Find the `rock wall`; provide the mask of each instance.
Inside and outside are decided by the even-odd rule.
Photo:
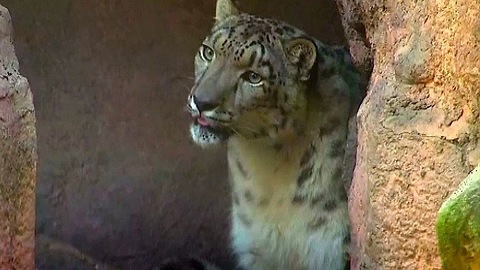
[[[192,81],[194,56],[213,20],[215,0],[142,1],[54,0],[47,1],[5,0],[1,2],[11,10],[15,30],[15,44],[21,65],[32,86],[37,117],[39,165],[37,196],[37,266],[41,269],[92,269],[98,260],[122,269],[148,269],[167,257],[181,255],[199,255],[229,269],[231,259],[228,248],[228,206],[230,202],[226,177],[225,153],[222,149],[207,153],[190,143],[188,132],[189,117],[183,110]],[[328,43],[337,44],[345,42],[340,19],[333,0],[320,1],[287,0],[273,6],[270,1],[242,0],[238,2],[244,10],[288,21]]]
[[[367,70],[374,66],[368,95],[359,112],[357,162],[351,191],[350,210],[352,219],[353,247],[352,269],[441,269],[435,227],[438,211],[442,203],[457,187],[460,182],[480,161],[480,2],[464,0],[427,1],[359,0],[337,0],[343,20],[343,24],[357,62]]]
[[[0,135],[0,269],[35,269],[34,261],[35,199],[36,165],[37,158],[36,147],[35,116],[32,95],[27,79],[19,73],[19,64],[15,55],[13,44],[11,17],[7,9],[0,5]]]

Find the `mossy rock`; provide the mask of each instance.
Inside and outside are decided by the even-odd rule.
[[[440,254],[442,262],[442,266],[444,270],[480,270],[480,164],[460,185],[458,189],[444,202],[440,209],[436,227]]]

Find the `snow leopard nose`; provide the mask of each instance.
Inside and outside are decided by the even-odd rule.
[[[220,104],[221,103],[209,101],[211,100],[204,101],[200,99],[195,95],[193,95],[193,100],[197,108],[200,112],[209,111],[216,109],[218,107],[219,107]]]

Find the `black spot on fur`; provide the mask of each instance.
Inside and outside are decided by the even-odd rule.
[[[262,44],[260,44],[261,52],[261,57],[263,57],[265,53],[266,50],[264,45]]]
[[[254,50],[250,56],[249,62],[248,65],[251,66],[252,66],[257,56],[257,52],[255,51]]]
[[[300,166],[303,167],[308,163],[310,162],[316,150],[315,145],[313,144],[311,144],[305,152],[302,157],[300,161]]]
[[[341,179],[343,174],[343,170],[340,166],[336,168],[335,169],[335,170],[333,174],[332,175],[333,181],[339,181],[343,180]]]
[[[281,124],[280,122],[280,127],[281,129],[285,129],[285,128],[287,124],[287,119],[285,116],[282,120]]]
[[[283,145],[280,143],[275,143],[274,145],[274,149],[277,151],[281,151],[283,149]]]
[[[330,147],[329,156],[333,158],[340,157],[341,157],[344,155],[345,151],[345,141],[340,139],[335,141],[334,141]]]
[[[284,27],[283,25],[283,30],[287,31],[285,32],[293,33],[296,31],[291,27],[287,25],[285,25]]]
[[[268,135],[267,134],[267,132],[265,128],[260,128],[259,133],[259,135],[264,136]]]
[[[325,199],[325,195],[324,194],[321,194],[314,196],[312,200],[311,199],[310,203],[312,207],[317,205],[317,204],[321,202]]]
[[[323,207],[324,210],[329,212],[332,211],[337,208],[337,204],[336,200],[332,199],[331,199],[326,202],[325,203]]]
[[[259,200],[257,206],[260,207],[264,207],[268,205],[269,204],[269,200],[267,198],[263,198]]]
[[[267,22],[274,26],[278,26],[279,24],[277,21],[270,19],[268,20],[267,21]]]
[[[340,119],[339,119],[336,117],[331,117],[331,118],[327,120],[325,124],[320,128],[320,136],[325,136],[330,134],[338,128],[338,127],[341,123]]]
[[[238,160],[236,160],[237,167],[239,171],[242,176],[242,177],[246,179],[247,177],[247,173],[241,162]]]
[[[218,35],[216,36],[215,36],[211,44],[212,44],[212,45],[214,48],[216,44],[221,37],[223,35]]]
[[[313,164],[311,164],[308,166],[303,168],[298,177],[297,182],[297,186],[300,187],[304,184],[303,183],[311,177],[313,173]]]
[[[233,90],[235,94],[238,90],[238,80],[235,84]],[[230,112],[227,114],[232,115]]]
[[[326,218],[322,216],[318,216],[320,217],[317,217],[308,224],[309,229],[313,230],[318,229],[325,225],[326,221]]]
[[[293,197],[292,202],[292,203],[297,204],[301,204],[305,202],[306,200],[305,196],[304,196],[297,194]]]
[[[239,219],[243,224],[247,226],[251,226],[252,224],[252,220],[245,215],[247,214],[241,213],[237,214],[237,215]]]
[[[274,73],[274,69],[270,61],[262,61],[261,65],[263,66],[267,66],[269,74],[275,75]]]
[[[303,134],[302,125],[296,120],[294,120],[292,124],[292,126],[296,131],[299,134],[297,135],[301,135]]]
[[[250,190],[246,190],[244,194],[244,197],[247,202],[249,202],[253,201],[253,195],[251,191]]]

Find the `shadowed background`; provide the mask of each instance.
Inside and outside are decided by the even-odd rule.
[[[37,234],[68,243],[84,253],[121,269],[148,269],[167,257],[178,255],[196,255],[210,259],[224,268],[232,264],[228,250],[229,196],[224,149],[202,151],[190,142],[188,132],[189,117],[184,110],[186,98],[193,81],[193,59],[198,47],[210,28],[214,14],[215,0],[164,0],[160,1],[92,0],[51,0],[45,1],[5,0],[1,3],[9,9],[13,20],[16,53],[19,59],[22,74],[28,78],[32,89],[36,109],[39,159],[37,193]],[[281,1],[245,1],[239,1],[243,11],[287,21],[329,44],[345,43],[334,0],[314,1],[289,0]],[[51,253],[37,243],[37,265],[39,269],[88,269],[79,262],[61,257],[61,253]]]

